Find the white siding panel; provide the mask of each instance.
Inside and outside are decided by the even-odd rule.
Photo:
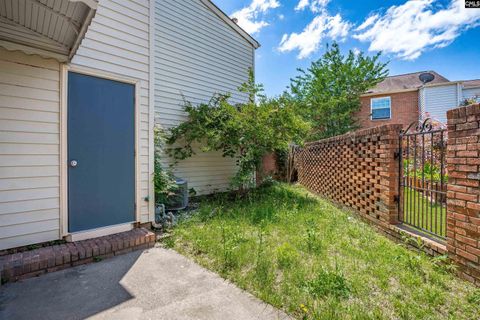
[[[149,0],[128,0],[124,1],[116,0],[100,0],[97,12],[75,56],[72,61],[72,65],[90,68],[138,80],[140,88],[138,106],[140,115],[138,145],[139,171],[137,175],[138,188],[141,192],[137,205],[141,212],[140,221],[145,222],[153,221],[153,212],[149,212],[148,203],[143,200],[152,194],[151,185],[149,177],[149,135],[149,90],[150,63],[149,50]]]
[[[58,215],[57,209],[47,209],[45,210],[41,210],[26,212],[19,214],[13,213],[15,214],[6,214],[0,215],[0,226],[10,226],[34,222],[57,219]]]
[[[473,88],[463,89],[463,99],[469,99],[477,97],[477,98],[480,97],[480,87],[476,88]]]
[[[59,198],[47,198],[45,199],[36,199],[25,201],[18,201],[12,202],[0,203],[0,215],[6,214],[21,213],[32,211],[48,209],[54,209],[59,210]],[[55,238],[56,239],[60,238],[58,233]],[[59,227],[57,221],[57,230]],[[19,233],[19,237],[23,234]]]
[[[53,239],[57,239],[58,235],[58,230],[50,230],[42,232],[36,228],[34,232],[30,234],[26,234],[21,237],[15,235],[11,237],[7,237],[2,239],[2,245],[6,248],[12,248],[22,246],[29,244],[45,242],[50,241]],[[18,228],[16,231],[18,232]]]
[[[36,188],[34,189],[40,188],[57,187],[59,183],[59,178],[54,176],[52,177],[34,177],[14,179],[0,179],[0,191],[13,190],[27,189]]]
[[[238,92],[238,87],[248,79],[248,68],[253,68],[254,50],[251,44],[222,20],[199,0],[156,0],[155,20],[155,67],[155,117],[156,123],[167,129],[187,120],[183,110],[184,99],[194,104],[208,102],[215,93],[232,93],[231,102],[236,103],[246,101],[247,95]],[[203,153],[197,149],[196,155],[179,163],[176,167],[176,174],[180,177],[185,178],[198,194],[205,194],[229,189],[230,180],[236,170],[235,159],[222,157],[220,152]]]
[[[58,239],[60,235],[59,224],[59,91],[60,86],[59,63],[53,60],[0,49],[0,250],[2,249]]]
[[[0,176],[2,179],[19,178],[38,177],[42,177],[59,176],[59,171],[57,166],[51,165],[50,166],[32,167],[18,166],[4,167],[0,167]]]
[[[429,117],[440,121],[446,124],[446,112],[451,109],[458,107],[457,84],[449,84],[451,85],[446,85],[430,87],[425,87],[425,97],[424,95],[425,103],[425,111]]]

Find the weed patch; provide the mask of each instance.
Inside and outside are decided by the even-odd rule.
[[[306,283],[306,287],[309,293],[313,296],[317,298],[323,297],[332,296],[336,298],[346,298],[349,296],[351,289],[345,277],[338,270],[332,271],[321,269],[317,274],[315,278],[311,280]]]
[[[474,286],[455,277],[452,273],[455,269],[445,257],[432,258],[422,253],[410,251],[405,246],[392,242],[378,233],[369,225],[300,187],[283,184],[275,184],[249,192],[241,198],[224,195],[206,198],[200,204],[198,214],[182,222],[172,230],[171,240],[164,240],[165,244],[190,257],[205,267],[218,273],[266,302],[284,310],[295,318],[304,319],[477,319],[480,312],[480,292]]]

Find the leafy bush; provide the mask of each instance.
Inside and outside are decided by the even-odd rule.
[[[165,169],[161,161],[163,152],[165,137],[163,132],[160,128],[156,127],[154,129],[154,143],[155,147],[154,160],[154,174],[153,178],[155,194],[155,200],[157,204],[163,204],[168,205],[173,199],[171,199],[175,196],[175,192],[178,188],[173,175],[171,168]]]
[[[233,186],[238,187],[249,186],[253,181],[253,173],[259,168],[262,158],[266,153],[288,148],[289,143],[294,142],[300,143],[310,127],[300,116],[296,114],[292,106],[284,98],[274,99],[267,99],[263,94],[263,86],[254,83],[253,73],[250,69],[248,82],[242,85],[238,90],[248,97],[248,102],[234,105],[229,102],[230,94],[217,94],[209,102],[195,106],[187,101],[184,107],[185,111],[188,115],[187,121],[172,129],[167,143],[172,146],[169,150],[170,154],[177,160],[185,159],[195,154],[192,144],[197,143],[202,145],[201,151],[221,151],[224,157],[231,157],[236,159],[238,170],[232,181]],[[177,143],[180,147],[172,147]]]
[[[480,95],[475,95],[475,96],[468,98],[464,99],[461,103],[460,106],[466,106],[480,102]]]
[[[403,166],[404,176],[413,178],[414,177],[420,179],[424,178],[426,181],[441,182],[442,177],[441,173],[441,169],[437,166],[433,165],[429,162],[426,162],[422,167],[417,166],[416,171],[414,166],[413,161],[403,160]],[[443,175],[443,183],[446,183],[448,180],[448,176],[444,170]]]

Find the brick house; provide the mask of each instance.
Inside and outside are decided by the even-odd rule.
[[[392,76],[388,77],[374,88],[361,96],[361,109],[356,115],[359,125],[363,128],[368,128],[391,123],[408,125],[419,118],[420,114],[419,107],[419,88],[423,85],[418,76],[426,71],[412,73]],[[428,71],[434,75],[434,80],[428,84],[435,84],[447,83],[450,81],[434,71]]]
[[[356,115],[357,121],[361,128],[368,128],[391,123],[394,124],[401,124],[405,127],[411,123],[421,118],[429,117],[446,124],[446,112],[461,105],[467,99],[480,99],[480,80],[450,81],[441,75],[433,71],[422,71],[413,73],[392,76],[388,77],[374,88],[361,96],[361,109]],[[433,76],[433,80],[425,84],[421,82],[419,76],[423,73],[429,73]]]

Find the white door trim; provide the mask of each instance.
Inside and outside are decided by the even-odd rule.
[[[132,230],[135,224],[132,223],[126,223],[110,226],[98,228],[85,231],[71,233],[66,236],[66,241],[78,241],[95,238]]]
[[[135,123],[135,184],[135,222],[140,221],[140,187],[139,150],[140,128],[139,124],[140,118],[140,80],[126,77],[106,72],[91,68],[62,64],[60,78],[61,93],[60,102],[60,238],[66,237],[71,239],[74,238],[79,239],[80,236],[73,237],[68,230],[68,134],[68,107],[67,103],[68,99],[68,71],[131,84],[135,85],[135,101],[134,105]],[[84,231],[74,234],[87,234],[94,235],[90,237],[99,236],[97,231],[101,230],[105,235],[124,231],[128,230],[117,231],[121,225],[132,225],[132,223],[125,224]]]
[[[151,0],[149,7],[149,79],[149,130],[149,144],[149,176],[148,174],[149,181],[149,201],[148,205],[149,209],[149,216],[148,221],[155,221],[155,208],[154,177],[154,161],[155,149],[153,132],[154,134],[155,118],[155,35],[155,20],[156,0]]]

